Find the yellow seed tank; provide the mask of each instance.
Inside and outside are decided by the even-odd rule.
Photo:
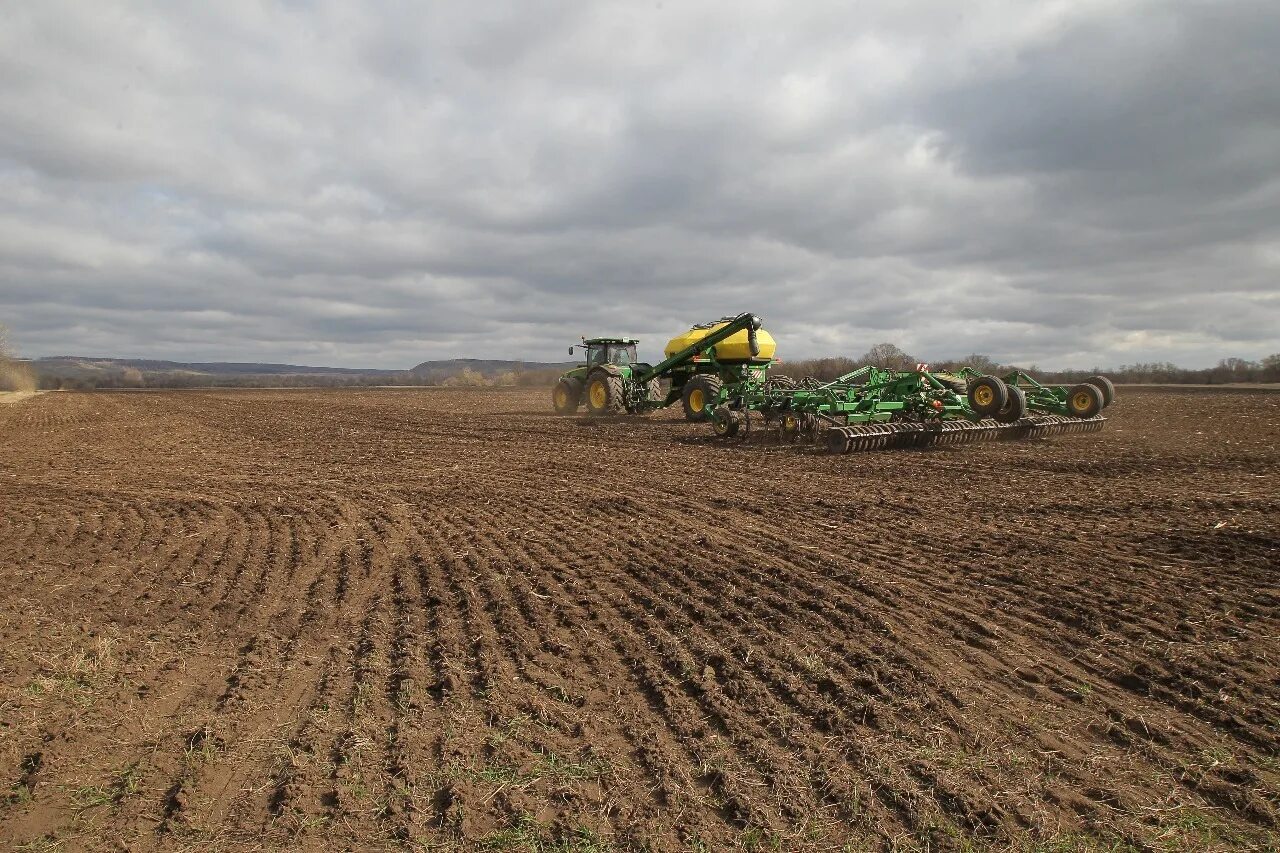
[[[752,360],[746,329],[732,335],[714,347],[717,361],[747,361]],[[688,331],[671,339],[665,347],[664,355],[668,358],[679,352],[726,325],[733,317],[722,321],[693,327]],[[776,342],[766,330],[759,329],[756,333],[759,360],[772,360],[776,350]]]

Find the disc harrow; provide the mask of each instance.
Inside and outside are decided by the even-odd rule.
[[[754,434],[774,435],[784,443],[806,440],[825,445],[830,452],[841,453],[968,444],[983,441],[1042,438],[1101,431],[1105,420],[1100,411],[1116,399],[1114,386],[1102,376],[1074,386],[1045,386],[1020,370],[998,378],[967,368],[948,373],[931,373],[923,363],[913,371],[896,371],[867,366],[829,383],[778,381],[745,372],[739,381],[725,381],[709,413],[717,436],[746,438]],[[764,419],[766,430],[752,428],[753,415]]]
[[[949,446],[999,440],[1012,440],[1099,432],[1107,419],[1101,416],[1082,420],[1050,415],[1038,418],[1025,418],[1010,424],[1002,424],[988,418],[976,423],[957,420],[936,422],[932,424],[896,422],[831,427],[825,434],[827,449],[833,453],[847,453],[935,446]]]

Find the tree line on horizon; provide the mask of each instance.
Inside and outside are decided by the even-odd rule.
[[[1101,374],[1121,384],[1215,384],[1280,382],[1280,353],[1271,354],[1259,361],[1236,358],[1224,358],[1214,367],[1198,369],[1184,368],[1169,362],[1137,363],[1110,368],[1071,369],[1054,371],[1042,369],[1035,365],[1016,365],[1001,363],[984,354],[973,354],[957,359],[931,361],[910,355],[891,342],[874,346],[859,358],[835,357],[782,362],[778,368],[780,372],[798,379],[808,376],[827,382],[867,364],[891,369],[908,370],[925,361],[933,371],[944,372],[967,366],[985,374],[1002,374],[1020,370],[1042,381],[1054,384],[1074,383]]]
[[[79,390],[123,388],[281,388],[401,386],[410,387],[550,387],[561,373],[554,369],[509,369],[487,374],[468,366],[450,373],[402,371],[397,372],[329,374],[208,374],[185,371],[145,371],[132,367],[97,375],[59,376],[39,374],[38,365],[0,355],[9,369],[0,371],[0,390],[15,390],[13,378],[19,377],[24,388]],[[980,353],[958,359],[929,362],[931,370],[944,371],[969,366],[983,373],[1002,374],[1018,368],[1046,383],[1070,384],[1101,373],[1122,384],[1185,384],[1280,383],[1280,352],[1258,361],[1227,357],[1211,368],[1189,369],[1167,362],[1136,363],[1109,369],[1042,370],[1035,365],[1016,366],[1001,363]],[[808,377],[827,382],[867,364],[894,369],[912,369],[922,361],[890,342],[876,345],[859,358],[837,357],[782,361],[776,371],[798,379]]]

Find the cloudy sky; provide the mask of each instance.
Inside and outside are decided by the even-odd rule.
[[[1280,12],[1275,0],[1252,2],[896,2],[457,2],[101,3],[0,1],[0,319],[24,353],[397,367],[450,356],[557,359],[581,333],[629,333],[657,346],[692,321],[748,310],[763,316],[786,357],[860,353],[886,339],[925,359],[977,352],[1053,368],[1170,360],[1192,367],[1280,351]]]

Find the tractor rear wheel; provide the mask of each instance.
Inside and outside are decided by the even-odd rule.
[[[586,378],[586,403],[589,413],[593,415],[614,415],[624,413],[626,406],[624,380],[604,370],[597,369]]]
[[[1104,408],[1112,404],[1116,398],[1116,393],[1114,385],[1109,379],[1103,376],[1093,376],[1085,382],[1095,386],[1102,392]]]
[[[1014,423],[1027,415],[1027,402],[1025,392],[1014,386],[1006,386],[1009,395],[1007,405],[993,417],[998,422],[1004,424]]]
[[[717,376],[697,375],[688,380],[685,384],[682,394],[682,406],[686,420],[693,422],[700,422],[708,419],[708,407],[714,404],[719,395],[722,383]]]
[[[563,377],[557,383],[552,393],[553,406],[556,413],[561,415],[572,414],[577,410],[580,404],[583,387],[582,381],[575,377]]]
[[[1091,418],[1097,415],[1103,407],[1104,403],[1103,392],[1096,386],[1089,383],[1083,383],[1072,387],[1068,392],[1066,403],[1068,411],[1073,417],[1082,418]]]
[[[993,416],[1000,412],[1007,406],[1009,394],[1008,387],[1001,379],[991,376],[982,376],[971,382],[968,387],[967,396],[971,407],[977,415],[985,417]]]
[[[660,380],[655,378],[649,381],[646,386],[648,401],[656,403],[660,403],[665,399],[665,395],[663,394]]]

